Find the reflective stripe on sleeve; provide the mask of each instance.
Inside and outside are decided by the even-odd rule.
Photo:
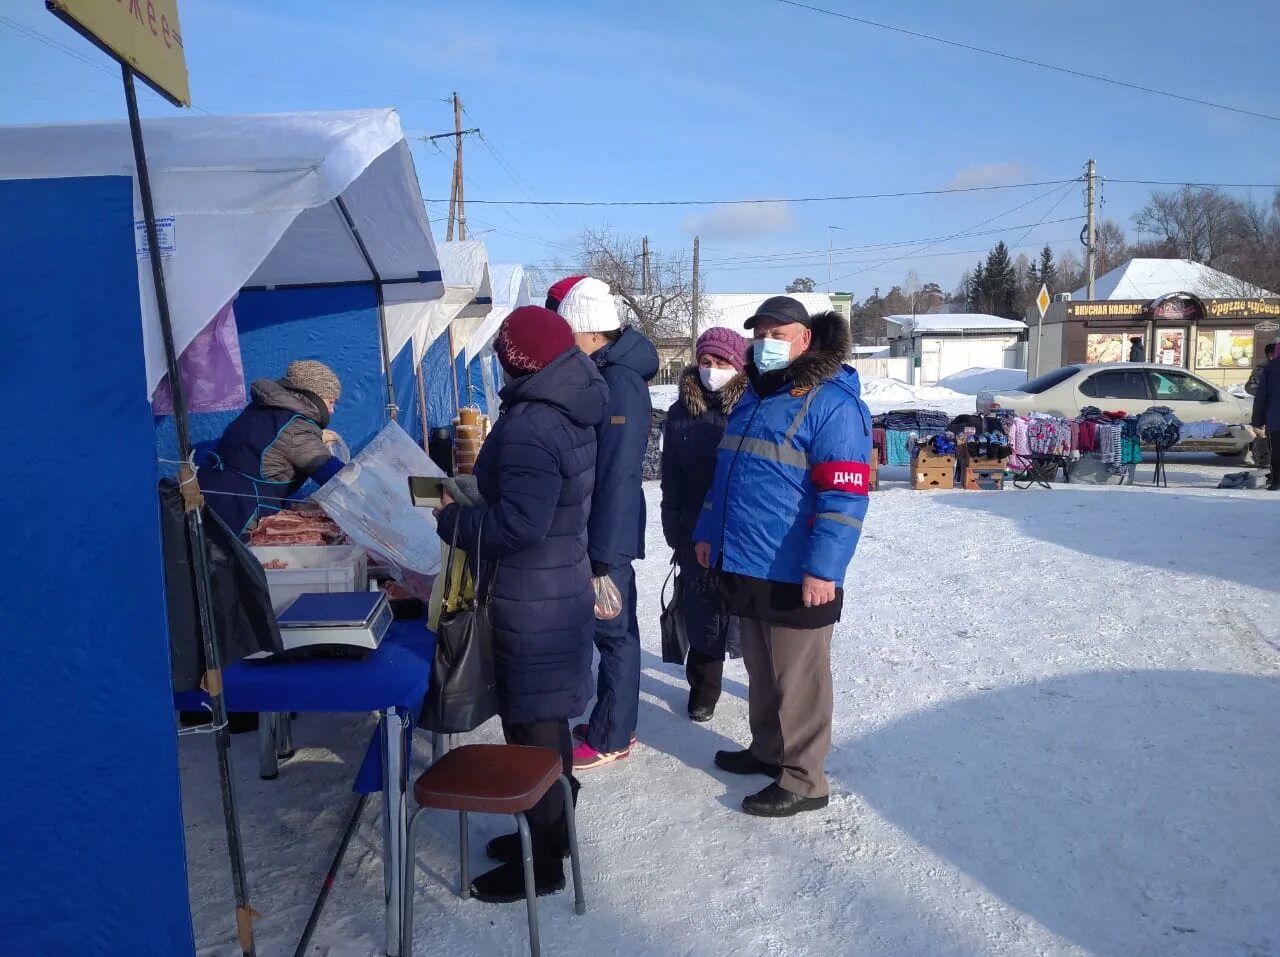
[[[856,518],[839,513],[833,512],[817,513],[814,520],[825,519],[833,521],[853,527],[857,529],[862,529],[863,525],[862,521]]]
[[[756,437],[747,437],[724,434],[719,447],[730,452],[742,452],[752,456],[806,470],[809,464],[807,455],[802,451],[787,444],[775,443]]]

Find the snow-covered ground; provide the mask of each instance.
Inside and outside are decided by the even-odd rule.
[[[939,381],[938,385],[960,393],[974,396],[983,391],[1017,390],[1029,380],[1025,369],[1012,369],[973,367],[943,378]]]
[[[713,752],[747,743],[746,676],[739,662],[729,664],[725,696],[712,724],[696,727],[684,717],[685,690],[676,669],[660,664],[657,618],[667,555],[651,520],[650,556],[639,568],[644,655],[639,745],[628,762],[585,775],[580,812],[589,913],[575,918],[567,893],[539,900],[544,951],[563,955],[1058,955],[1280,955],[1280,531],[1280,495],[1208,491],[1224,471],[1213,459],[1174,459],[1171,489],[1057,487],[1050,491],[911,493],[892,469],[872,504],[834,648],[836,700],[831,808],[785,822],[741,815],[740,798],[766,783],[714,771]],[[273,782],[258,781],[253,736],[236,737],[233,751],[261,954],[291,953],[323,875],[373,719],[305,715],[294,725],[298,754]],[[456,819],[441,812],[430,823],[418,847],[417,954],[516,955],[528,953],[523,906],[493,907],[456,898]],[[202,955],[238,954],[211,742],[184,737],[180,748],[195,925]],[[379,813],[370,803],[317,933],[313,955],[357,957],[383,952]],[[473,873],[482,866],[484,839],[510,826],[506,820],[478,818],[473,825]],[[418,736],[414,768],[424,766],[429,742]]]
[[[974,412],[976,408],[976,394],[965,394],[940,386],[912,386],[899,380],[887,378],[862,379],[862,397],[874,415],[896,410],[934,409],[946,412],[952,416]],[[654,408],[665,410],[677,399],[678,386],[652,386],[650,390]]]

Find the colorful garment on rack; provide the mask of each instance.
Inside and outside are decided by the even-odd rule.
[[[1027,419],[1027,432],[1029,448],[1032,455],[1045,456],[1065,456],[1071,452],[1071,436],[1069,424],[1062,419],[1033,412]]]
[[[1136,434],[1143,444],[1162,450],[1166,450],[1178,444],[1181,438],[1181,420],[1167,407],[1153,407],[1140,415],[1136,422]]]
[[[1203,441],[1226,436],[1231,433],[1226,423],[1214,420],[1206,420],[1182,424],[1181,441]]]
[[[886,431],[885,435],[886,453],[886,464],[893,466],[911,466],[910,442],[912,433],[907,431],[891,430]]]
[[[1008,420],[1005,427],[1010,439],[1010,445],[1012,452],[1008,460],[1008,468],[1014,471],[1021,472],[1030,469],[1033,464],[1030,459],[1031,451],[1028,436],[1027,419],[1015,416]]]

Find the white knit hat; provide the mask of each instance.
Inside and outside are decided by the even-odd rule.
[[[621,326],[618,310],[607,283],[593,277],[586,277],[575,283],[560,302],[557,311],[574,333],[609,332],[619,330]]]

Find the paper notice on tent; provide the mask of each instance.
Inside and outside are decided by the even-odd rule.
[[[189,106],[191,102],[189,90],[183,38],[180,27],[176,0],[46,0],[47,9],[120,61],[129,65],[148,85],[177,105]]]
[[[176,248],[175,241],[175,216],[157,218],[156,225],[158,243],[162,260],[172,258]],[[138,259],[149,259],[149,247],[144,220],[135,220],[135,246]]]

